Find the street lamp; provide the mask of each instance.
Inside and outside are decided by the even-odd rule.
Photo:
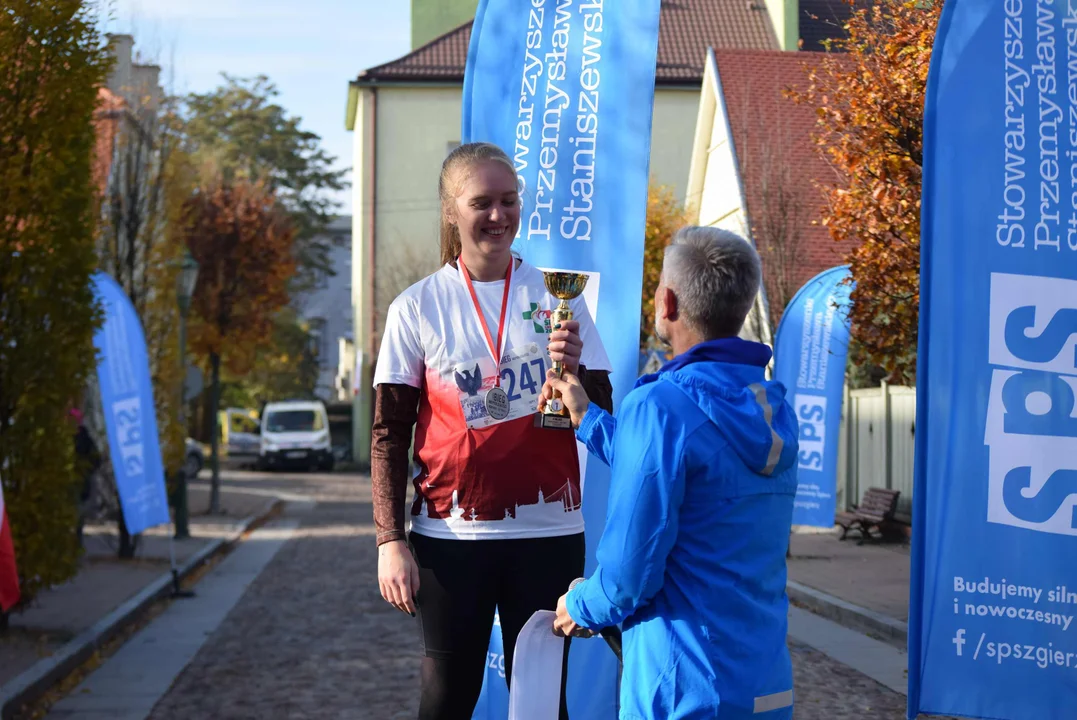
[[[177,280],[177,301],[180,313],[179,334],[179,358],[181,374],[181,388],[178,415],[178,422],[184,433],[184,457],[186,460],[186,440],[187,436],[186,413],[187,394],[186,389],[187,370],[186,359],[186,323],[191,301],[198,277],[199,265],[188,249],[184,254]],[[177,488],[175,534],[175,539],[185,539],[190,537],[188,521],[187,474],[185,464],[180,474],[180,480]]]
[[[199,270],[199,266],[189,250],[185,250],[184,257],[180,265],[181,270],[177,279],[177,298],[180,308],[181,318],[186,318],[197,280]]]

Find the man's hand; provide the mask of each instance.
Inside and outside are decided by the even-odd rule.
[[[382,544],[378,549],[378,580],[382,597],[389,603],[398,609],[415,617],[415,609],[414,598],[419,589],[419,575],[418,568],[410,551],[403,539]]]
[[[579,334],[579,323],[575,321],[566,321],[556,326],[549,336],[548,350],[552,361],[562,363],[565,371],[574,374],[578,373],[583,344]]]
[[[540,412],[553,398],[555,390],[560,393],[562,402],[569,411],[573,427],[578,427],[588,409],[590,401],[577,375],[567,373],[560,380],[552,369],[547,372],[547,380],[543,387],[538,406]]]
[[[578,626],[568,613],[567,608],[567,593],[559,598],[556,611],[556,617],[554,621],[553,630],[554,635],[561,637],[568,637],[589,638],[594,636],[594,632]]]

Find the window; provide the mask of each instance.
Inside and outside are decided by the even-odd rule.
[[[319,413],[312,410],[290,410],[273,412],[267,417],[266,424],[267,430],[271,433],[296,432],[308,432],[322,429],[322,419]]]
[[[235,433],[257,433],[259,425],[257,420],[245,415],[233,414],[229,415],[230,432]]]

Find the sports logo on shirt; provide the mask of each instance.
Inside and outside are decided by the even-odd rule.
[[[538,303],[530,303],[530,310],[523,312],[523,319],[532,321],[535,333],[545,333],[547,334],[551,332],[551,321],[552,311],[541,309]]]
[[[458,371],[454,371],[454,379],[459,390],[471,397],[476,396],[483,383],[483,377],[479,366],[477,363],[473,371],[462,370],[462,372]]]

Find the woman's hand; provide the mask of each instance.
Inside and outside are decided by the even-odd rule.
[[[574,374],[578,373],[583,344],[579,334],[579,323],[575,321],[568,321],[557,324],[550,335],[548,350],[552,361],[562,363],[565,371]]]
[[[378,567],[378,577],[381,594],[384,599],[398,609],[415,617],[415,596],[419,589],[419,577],[418,568],[409,549],[403,539],[382,544],[379,548]]]
[[[552,369],[547,372],[547,379],[542,389],[542,393],[539,399],[538,408],[540,412],[553,398],[555,390],[561,395],[560,400],[568,410],[571,417],[571,421],[574,428],[578,427],[589,407],[590,401],[577,375],[566,373],[560,380]]]

